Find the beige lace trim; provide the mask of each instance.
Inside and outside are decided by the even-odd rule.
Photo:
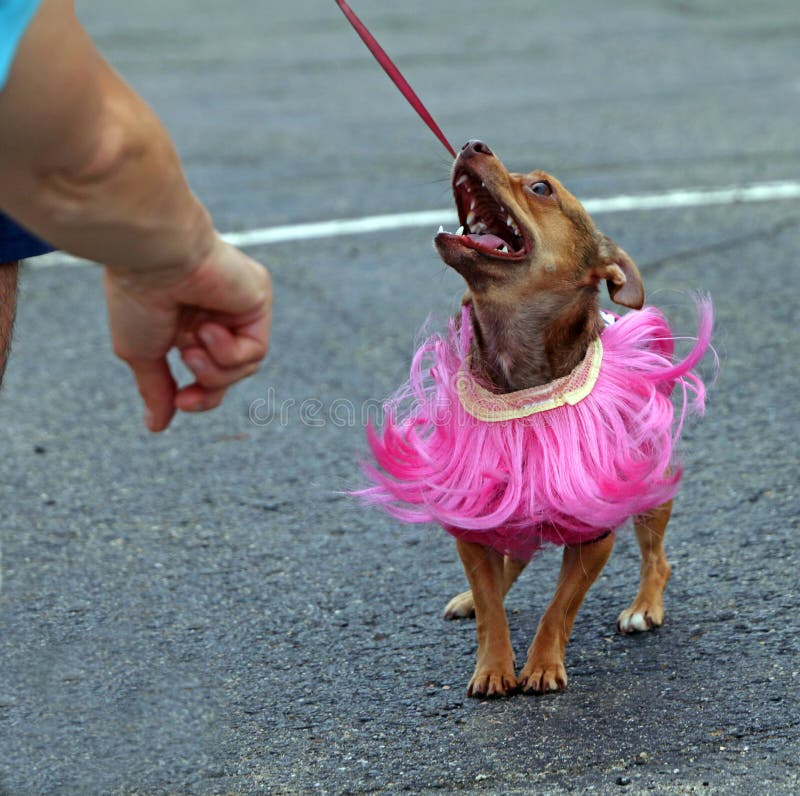
[[[456,386],[460,403],[469,414],[482,421],[495,422],[524,418],[533,414],[553,409],[565,404],[575,405],[590,394],[598,378],[603,355],[602,343],[599,337],[590,344],[582,362],[570,374],[544,385],[504,394],[494,394],[479,384],[469,372],[469,359],[458,373]]]

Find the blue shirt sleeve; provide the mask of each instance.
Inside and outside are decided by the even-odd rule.
[[[0,0],[0,91],[4,86],[21,38],[33,17],[39,4],[39,0]]]

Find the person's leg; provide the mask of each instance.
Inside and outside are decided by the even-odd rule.
[[[18,263],[13,261],[8,263],[0,263],[0,385],[2,381],[10,346],[15,314],[18,271]]]

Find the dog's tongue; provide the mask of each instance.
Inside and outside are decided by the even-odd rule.
[[[507,244],[504,240],[497,236],[492,234],[468,234],[467,237],[481,246],[481,247],[493,250]]]

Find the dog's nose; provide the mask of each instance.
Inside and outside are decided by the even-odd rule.
[[[483,141],[476,139],[471,139],[464,144],[462,148],[462,154],[467,155],[478,154],[482,154],[491,156],[493,154],[490,148]]]

